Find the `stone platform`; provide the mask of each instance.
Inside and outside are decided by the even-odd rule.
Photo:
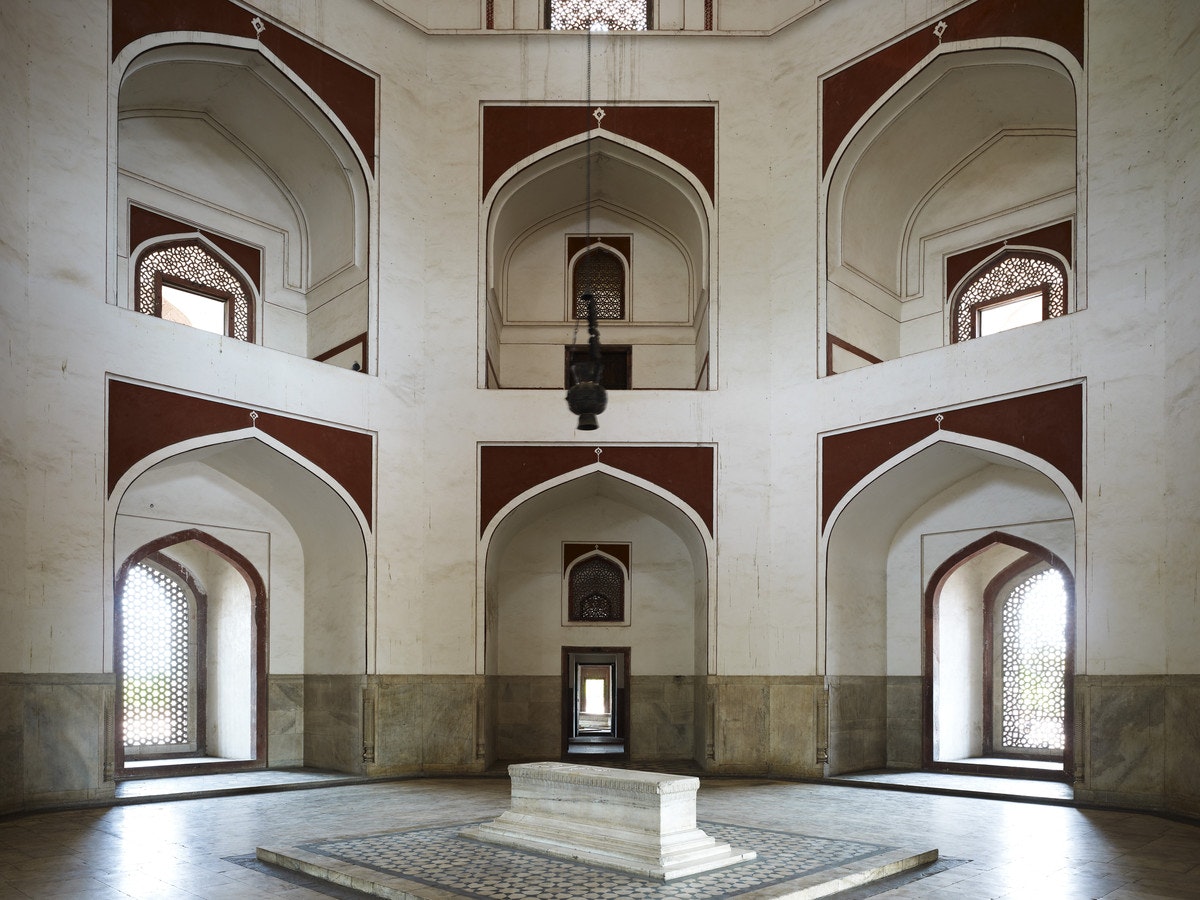
[[[834,840],[801,833],[702,821],[703,830],[718,841],[756,848],[758,858],[730,867],[663,882],[459,837],[460,825],[443,825],[367,836],[314,841],[294,847],[258,847],[257,859],[334,885],[352,888],[376,897],[409,900],[538,898],[544,900],[717,900],[736,897],[741,900],[813,900],[936,862],[937,850],[919,852],[862,841]]]
[[[511,808],[495,820],[462,830],[464,837],[571,860],[664,881],[728,866],[755,858],[753,849],[736,849],[705,834],[696,824],[696,797],[700,780],[694,777],[557,762],[540,762],[510,765]]]

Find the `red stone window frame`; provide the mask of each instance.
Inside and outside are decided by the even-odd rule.
[[[145,247],[137,257],[134,282],[135,308],[140,312],[162,318],[162,286],[166,284],[225,303],[226,336],[252,343],[255,339],[255,295],[247,282],[222,253],[197,237],[159,242]],[[186,276],[190,269],[182,265],[164,265],[160,257],[173,250],[192,251],[205,259],[210,270],[218,273],[216,277],[209,277],[205,281],[222,281],[226,288]]]
[[[564,598],[563,625],[629,625],[631,545],[627,544],[594,544],[564,543],[563,548],[563,566]],[[615,588],[607,598],[608,608],[605,616],[597,617],[587,614],[585,593],[591,584],[584,569],[601,567],[607,571],[610,581],[615,579]]]
[[[571,316],[576,319],[586,319],[587,311],[580,298],[589,288],[595,297],[598,320],[621,321],[628,318],[629,273],[631,260],[631,240],[627,237],[594,238],[592,244],[585,246],[586,238],[568,237],[568,252],[571,258]]]
[[[954,343],[979,338],[979,312],[1040,291],[1042,295],[1042,321],[1064,315],[1067,311],[1068,274],[1065,266],[1056,256],[1038,250],[1013,248],[1001,251],[963,279],[953,290],[949,306],[950,324],[950,342]],[[979,297],[972,297],[971,293],[978,285],[993,277],[997,280],[998,288]],[[997,275],[1002,268],[1015,268],[1011,264],[1024,264],[1035,272],[1004,277]]]

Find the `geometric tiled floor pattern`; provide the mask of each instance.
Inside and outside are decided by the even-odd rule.
[[[362,837],[312,841],[293,848],[260,848],[258,858],[382,897],[471,898],[478,900],[699,900],[819,897],[935,860],[936,851],[920,854],[859,840],[840,840],[739,825],[698,822],[706,834],[739,850],[755,850],[758,858],[721,869],[679,879],[667,883],[464,838],[458,834],[469,823],[401,831]]]

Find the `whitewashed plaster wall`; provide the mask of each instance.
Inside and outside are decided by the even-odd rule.
[[[612,36],[596,41],[594,97],[602,102],[712,99],[719,104],[718,222],[722,247],[712,313],[718,351],[711,393],[632,392],[612,401],[597,435],[577,435],[560,399],[539,391],[483,391],[476,389],[478,269],[478,102],[583,98],[582,37],[565,35],[423,35],[365,0],[263,2],[262,10],[381,74],[378,375],[364,376],[178,327],[105,304],[108,222],[107,4],[101,0],[51,0],[6,11],[8,41],[29,42],[27,82],[12,62],[2,69],[17,88],[4,101],[28,122],[3,173],[6,203],[31,202],[26,227],[0,253],[16,289],[2,299],[19,345],[3,363],[16,397],[4,403],[4,467],[17,478],[5,519],[16,577],[4,580],[7,627],[1,669],[29,672],[104,671],[104,589],[95,567],[103,544],[105,372],[378,433],[375,596],[368,671],[440,674],[482,671],[474,656],[477,441],[718,442],[716,673],[734,675],[819,673],[817,590],[817,437],[828,431],[1084,378],[1087,382],[1086,540],[1087,672],[1121,674],[1196,670],[1200,626],[1190,608],[1196,484],[1187,449],[1195,446],[1195,312],[1180,301],[1195,285],[1193,195],[1197,166],[1186,137],[1167,126],[1195,124],[1192,52],[1181,40],[1196,11],[1186,0],[1160,0],[1135,7],[1113,0],[1091,0],[1089,14],[1086,213],[1088,310],[1054,321],[817,381],[818,77],[947,8],[852,0],[832,1],[772,37]]]
[[[1178,3],[1165,10],[1167,97],[1165,112],[1172,126],[1165,134],[1166,191],[1165,239],[1166,275],[1164,313],[1165,423],[1163,450],[1166,473],[1165,544],[1162,555],[1163,590],[1167,603],[1167,674],[1200,672],[1200,608],[1193,599],[1200,593],[1200,568],[1177,564],[1193,556],[1200,541],[1200,467],[1196,465],[1195,447],[1200,446],[1200,343],[1195,339],[1200,330],[1200,278],[1194,250],[1200,240],[1200,178],[1195,177],[1200,164],[1200,105],[1193,101],[1200,93],[1200,42],[1194,38],[1200,11],[1195,4]]]
[[[640,389],[653,388],[690,389],[697,380],[695,311],[696,273],[679,243],[663,232],[610,208],[597,208],[591,215],[591,234],[628,234],[632,236],[632,263],[628,271],[625,320],[600,322],[602,341],[609,345],[632,344],[631,386]],[[571,278],[566,259],[564,233],[584,233],[587,224],[583,215],[578,214],[547,222],[521,239],[506,257],[501,290],[505,328],[496,358],[505,388],[564,388],[563,345],[586,342],[588,333],[571,319]]]
[[[29,480],[28,419],[31,400],[28,384],[28,344],[31,323],[29,289],[30,238],[29,234],[31,142],[27,129],[12,127],[0,130],[0,149],[7,163],[0,167],[0,329],[5,335],[6,352],[0,356],[0,381],[5,387],[0,406],[0,484],[3,495],[0,510],[0,606],[7,616],[21,620],[21,627],[0,629],[0,670],[17,671],[32,661],[26,630],[29,601],[26,584],[29,576],[28,540]],[[31,105],[31,87],[28,72],[30,38],[34,25],[32,18],[8,4],[0,10],[0,92],[14,121],[28,122]]]
[[[1088,309],[1080,314],[985,340],[920,354],[826,380],[824,427],[870,420],[905,409],[931,409],[985,395],[1000,395],[1032,385],[1057,383],[1074,374],[1087,377],[1087,654],[1080,667],[1094,673],[1131,674],[1163,671],[1167,598],[1144,563],[1155,558],[1173,574],[1193,571],[1184,553],[1163,557],[1163,508],[1175,501],[1165,493],[1160,449],[1164,444],[1162,330],[1164,318],[1177,315],[1164,291],[1163,235],[1168,166],[1163,162],[1167,91],[1161,84],[1166,21],[1184,12],[1181,4],[1162,3],[1133,16],[1119,4],[1096,2],[1089,5],[1088,157],[1087,179]],[[1137,172],[1125,178],[1118,169],[1132,165]],[[834,4],[822,13],[851,9]]]
[[[632,675],[691,675],[696,669],[694,656],[695,576],[690,552],[670,527],[624,504],[598,496],[553,511],[517,534],[505,549],[499,572],[497,595],[497,629],[498,675],[560,675],[562,646],[629,646]],[[626,602],[628,625],[564,625],[562,541],[581,543],[631,543],[631,577]]]
[[[982,647],[984,620],[981,598],[987,583],[994,573],[984,560],[977,558],[964,564],[947,579],[940,596],[938,624],[938,666],[934,686],[934,759],[953,760],[982,755],[982,706],[983,660]],[[974,636],[974,639],[960,639],[965,635]]]

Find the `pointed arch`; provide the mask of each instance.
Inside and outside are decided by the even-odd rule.
[[[273,302],[259,305],[258,343],[293,354],[322,359],[356,327],[356,338],[368,343],[379,273],[370,262],[378,231],[378,184],[374,173],[375,77],[269,25],[267,41],[199,30],[159,32],[132,37],[117,50],[109,74],[109,252],[116,265],[109,268],[107,302],[136,308],[130,289],[134,260],[128,257],[127,208],[134,201],[208,230],[262,248],[263,266],[259,293]],[[273,327],[282,307],[304,314],[303,329]],[[340,308],[336,330],[314,313],[332,301]],[[271,129],[254,128],[254,121],[272,121]],[[362,368],[373,370],[370,358],[363,358]],[[351,365],[340,356],[330,364]],[[152,149],[165,143],[171,152]],[[149,24],[164,24],[151,14]]]
[[[1024,575],[1051,569],[1062,578],[1065,596],[1063,648],[1063,725],[1064,744],[1057,779],[1070,779],[1074,769],[1074,688],[1076,636],[1076,583],[1072,568],[1049,548],[1021,536],[998,530],[968,543],[939,564],[924,587],[923,690],[922,754],[924,766],[951,771],[985,771],[980,766],[939,759],[936,750],[937,691],[940,642],[938,625],[943,588],[956,571],[997,547],[1006,547],[1020,552],[1019,557],[1006,565],[998,564],[979,597],[983,626],[978,640],[982,646],[982,756],[1000,757],[1004,748],[993,745],[992,728],[994,687],[1001,674],[995,665],[1001,651],[995,639],[1005,598],[1000,593]],[[1003,764],[988,767],[994,772],[1041,778],[1037,770],[1023,769],[1005,773]]]
[[[980,313],[1034,295],[1039,297],[1038,310],[1042,320],[1059,317],[1068,313],[1069,281],[1068,269],[1060,255],[1040,248],[1006,247],[990,256],[976,267],[951,290],[948,319],[950,343],[978,338],[982,332]]]
[[[565,599],[564,622],[628,623],[629,569],[618,559],[598,547],[593,552],[584,554],[569,562],[564,573],[564,591]]]
[[[1047,477],[1062,493],[1065,499],[1071,506],[1073,515],[1077,523],[1081,522],[1083,511],[1083,501],[1068,476],[1041,456],[1030,453],[1012,445],[964,433],[941,429],[912,444],[877,466],[843,494],[826,519],[822,533],[822,544],[826,545],[838,518],[850,503],[867,488],[887,473],[927,449],[941,443],[972,449],[1008,459],[1032,469]]]
[[[944,322],[941,336],[898,326],[881,331],[864,331],[855,324],[865,310],[875,310],[899,322],[938,313],[943,281],[942,256],[1070,216],[1077,222],[1075,272],[1086,271],[1084,230],[1086,221],[1086,98],[1081,62],[1067,49],[1049,40],[1003,36],[940,43],[886,88],[844,133],[831,153],[827,151],[821,185],[818,337],[821,349],[851,345],[863,359],[890,359],[951,342]],[[902,150],[918,135],[939,132],[938,154],[913,157]],[[1021,177],[1007,192],[985,189],[990,172],[1006,165]],[[1068,308],[1085,307],[1081,281],[1072,282]],[[985,93],[1008,101],[980,104],[978,97]],[[969,197],[989,198],[987,205],[969,205]],[[1040,102],[1013,102],[1033,96]]]
[[[560,240],[572,241],[586,230],[583,223],[588,210],[607,220],[606,230],[630,234],[645,265],[624,266],[626,295],[623,323],[645,327],[627,337],[635,365],[640,356],[664,361],[649,368],[644,388],[707,389],[711,379],[714,340],[715,210],[711,198],[693,173],[663,152],[605,129],[590,139],[581,133],[541,148],[508,167],[489,187],[482,202],[479,226],[479,249],[485,273],[480,285],[477,377],[479,387],[561,387],[556,355],[549,346],[561,342],[561,326],[573,321],[574,301],[560,307],[550,298],[573,293],[573,252],[557,258],[542,252]],[[588,159],[592,160],[594,199],[577,190]],[[694,352],[672,351],[669,362],[658,347],[691,345]],[[637,294],[644,299],[634,307],[629,300]]]
[[[642,675],[655,685],[665,677],[682,676],[678,690],[689,700],[674,712],[679,728],[672,740],[685,742],[676,752],[701,756],[708,723],[703,713],[704,683],[715,667],[715,561],[713,543],[702,518],[677,496],[657,485],[605,464],[593,463],[535,484],[505,504],[484,528],[477,549],[476,629],[476,672],[496,686],[495,697],[546,675],[550,656],[562,646],[601,641],[594,637],[580,639],[578,630],[628,628],[620,642],[634,649],[656,647],[656,652],[643,655]],[[619,549],[597,555],[591,549],[620,548],[628,538],[631,551],[651,561],[643,606],[629,591],[624,621],[569,621],[567,564],[578,559],[599,561],[626,582]],[[542,706],[516,700],[505,705],[489,701],[486,757],[495,752],[530,752],[549,723]],[[514,622],[523,636],[520,650],[514,649]],[[531,730],[522,723],[543,723]],[[660,714],[647,709],[651,719]]]
[[[177,288],[186,293],[203,296],[224,304],[224,335],[251,343],[255,342],[257,297],[244,270],[224,252],[197,231],[194,235],[152,240],[139,247],[134,257],[134,306],[141,313],[161,318],[172,318],[165,309],[171,303],[164,297],[168,288]]]
[[[124,770],[126,761],[123,719],[124,697],[123,665],[125,635],[122,597],[132,571],[145,560],[157,560],[160,567],[165,561],[186,580],[194,594],[199,595],[199,588],[189,572],[165,554],[167,550],[178,545],[194,542],[229,565],[244,581],[249,594],[248,639],[249,695],[245,700],[248,707],[251,732],[248,742],[253,751],[248,758],[217,762],[205,761],[197,771],[223,771],[266,767],[267,761],[268,707],[267,615],[269,603],[264,580],[254,565],[240,552],[202,529],[188,528],[152,539],[129,554],[118,568],[112,587],[114,599],[113,649],[114,671],[117,683],[114,732],[115,738],[114,759],[118,774]],[[198,671],[188,677],[205,681],[207,667],[202,653],[206,643],[207,615],[198,615],[193,623],[197,633],[190,637],[194,653],[201,657],[196,664]],[[206,716],[201,708],[196,716],[198,729],[203,729]],[[201,750],[204,746],[202,733],[194,741]],[[189,770],[172,766],[171,771],[183,774]],[[198,602],[205,603],[212,598],[210,591],[207,597],[198,597]],[[199,703],[204,703],[204,691],[198,690]],[[140,769],[139,774],[147,774],[150,770]]]
[[[162,466],[191,461],[204,463],[268,506],[281,518],[308,560],[325,559],[313,569],[323,581],[338,580],[341,593],[323,590],[310,602],[304,602],[292,612],[304,620],[304,629],[324,628],[340,636],[321,645],[329,671],[363,672],[374,666],[374,642],[367,638],[376,620],[374,563],[370,521],[347,488],[316,464],[286,444],[259,429],[252,427],[233,431],[202,435],[154,450],[124,470],[114,484],[105,508],[105,628],[111,628],[115,598],[113,588],[119,564],[118,520],[122,505],[138,480]],[[362,595],[354,600],[344,591],[361,585]],[[303,646],[288,651],[307,661]],[[304,591],[310,590],[307,576],[301,579]],[[111,648],[111,630],[106,637],[106,648]]]

